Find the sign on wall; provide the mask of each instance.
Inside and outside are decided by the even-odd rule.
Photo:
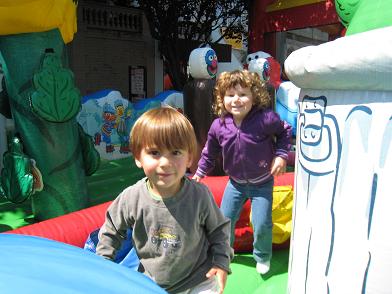
[[[129,66],[129,99],[133,102],[135,102],[145,98],[147,89],[146,68],[143,66]]]

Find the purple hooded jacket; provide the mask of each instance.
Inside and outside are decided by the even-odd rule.
[[[222,152],[223,162],[223,168],[226,174],[231,178],[238,183],[262,184],[270,180],[272,176],[270,172],[272,160],[276,155],[287,160],[288,154],[291,144],[291,127],[288,123],[281,121],[279,115],[270,109],[257,109],[253,108],[246,116],[243,120],[240,127],[236,127],[231,113],[222,118],[218,118],[214,120],[209,130],[206,144],[202,151],[201,157],[198,164],[196,175],[202,177],[206,176],[214,167],[217,156]]]

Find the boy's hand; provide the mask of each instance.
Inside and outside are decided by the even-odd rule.
[[[227,278],[227,273],[225,270],[221,269],[218,267],[212,267],[208,272],[206,275],[207,278],[210,278],[214,276],[214,274],[217,278],[218,283],[219,287],[219,294],[223,294],[223,290],[224,290]]]
[[[195,180],[196,182],[200,182],[202,178],[203,177],[198,176],[195,174],[192,178],[192,180]]]
[[[286,160],[278,156],[274,158],[272,162],[271,173],[274,176],[276,176],[284,174],[286,170]]]

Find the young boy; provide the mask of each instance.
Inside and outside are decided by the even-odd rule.
[[[233,255],[229,240],[230,228],[230,221],[223,216],[215,202],[213,196],[206,186],[186,178],[184,174],[191,164],[196,152],[196,139],[192,125],[182,114],[171,108],[164,107],[150,110],[143,114],[134,124],[130,137],[130,147],[138,167],[144,170],[146,177],[123,191],[108,208],[105,222],[99,233],[99,240],[96,253],[112,261],[126,236],[127,228],[133,228],[133,242],[141,265],[139,269],[170,293],[200,293],[223,293],[231,259]]]

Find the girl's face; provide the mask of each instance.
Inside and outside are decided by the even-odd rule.
[[[181,181],[185,174],[186,170],[191,164],[191,159],[188,152],[180,149],[176,150],[159,150],[158,148],[150,147],[142,148],[139,159],[134,159],[138,167],[143,169],[150,182],[153,193],[162,197],[162,198],[175,195],[180,190],[181,186]]]
[[[227,111],[232,114],[235,122],[238,127],[247,114],[248,114],[252,107],[253,103],[253,96],[251,91],[249,87],[244,88],[239,84],[234,87],[227,89],[224,98],[224,106]]]

